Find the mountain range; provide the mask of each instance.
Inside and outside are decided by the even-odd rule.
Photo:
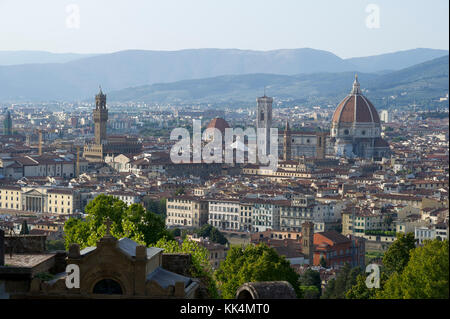
[[[85,55],[19,51],[0,54],[0,101],[38,101],[61,100],[80,100],[91,99],[100,84],[105,92],[112,92],[111,97],[120,100],[133,99],[146,96],[150,99],[158,96],[157,101],[179,100],[191,95],[196,99],[208,99],[208,95],[226,97],[225,93],[245,87],[279,86],[277,94],[289,96],[294,89],[299,91],[298,96],[321,94],[328,94],[324,88],[330,86],[330,95],[334,91],[339,92],[346,81],[341,83],[340,79],[347,79],[355,72],[367,73],[366,77],[374,80],[395,71],[449,54],[447,50],[417,49],[361,58],[343,59],[330,52],[304,48],[267,51],[258,51],[227,49],[198,49],[175,51],[156,51],[130,50],[107,54]],[[202,93],[201,87],[209,83],[213,77],[217,81],[209,94]],[[176,91],[192,91],[188,95]],[[151,91],[143,93],[145,87]],[[323,81],[321,86],[316,85]]]
[[[110,100],[119,101],[140,101],[150,103],[178,103],[182,102],[211,103],[240,103],[249,101],[253,103],[256,97],[262,94],[265,86],[269,95],[276,97],[276,99],[316,103],[327,101],[334,103],[343,98],[351,89],[355,74],[354,72],[340,72],[336,73],[320,73],[293,75],[256,74],[236,75],[230,75],[194,80],[188,80],[171,83],[163,83],[136,87],[110,92],[108,96]],[[382,99],[387,96],[395,96],[396,101],[401,102],[409,101],[413,99],[437,99],[448,93],[449,77],[449,55],[442,57],[400,70],[384,74],[364,73],[358,74],[362,89],[374,102],[383,103]]]

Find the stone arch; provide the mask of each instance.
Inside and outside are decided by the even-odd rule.
[[[93,295],[94,294],[110,294],[121,295],[125,294],[123,292],[122,285],[116,280],[108,278],[104,278],[96,282],[92,290]]]
[[[120,278],[121,276],[119,274],[111,272],[103,272],[103,274],[95,273],[91,273],[91,275],[87,277],[81,278],[80,287],[83,291],[83,293],[93,294],[95,286],[100,282],[104,280],[110,280],[116,282],[120,287],[123,296],[128,295],[133,293],[132,283],[127,281],[125,278]],[[125,281],[121,279],[125,279]]]
[[[236,292],[236,299],[293,299],[297,298],[296,294],[292,286],[289,282],[285,281],[269,281],[267,282],[251,282],[243,284]]]

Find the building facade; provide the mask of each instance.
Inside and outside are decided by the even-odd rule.
[[[217,199],[212,200],[208,200],[209,204],[208,224],[209,224],[220,230],[231,231],[238,231],[241,229],[240,222],[240,200],[235,200],[229,199],[225,200]]]
[[[180,196],[176,197],[168,198],[166,202],[166,225],[169,227],[189,227],[198,228],[202,226],[208,222],[208,202],[199,198],[187,196]]]

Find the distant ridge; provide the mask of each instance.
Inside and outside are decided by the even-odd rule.
[[[97,54],[89,54],[67,53],[53,53],[45,51],[0,51],[0,66],[17,65],[21,64],[50,63],[64,63],[72,61],[77,59],[89,57],[96,55]]]
[[[351,58],[346,60],[354,65],[360,72],[380,72],[386,70],[399,70],[405,68],[430,60],[450,54],[448,50],[429,49],[423,48],[418,48],[416,49],[408,50],[365,57]]]
[[[203,79],[179,81],[172,83],[162,83],[136,87],[111,92],[107,95],[111,101],[138,101],[150,103],[178,103],[183,102],[200,103],[217,102],[221,103],[232,102],[253,102],[262,87],[267,86],[269,93],[279,99],[286,99],[306,101],[310,98],[317,102],[321,99],[332,101],[341,99],[350,91],[354,78],[354,72],[341,72],[339,73],[323,73],[292,75],[257,74],[237,75],[229,75]],[[448,92],[449,78],[448,80],[449,55],[386,74],[358,73],[362,87],[370,97],[376,100],[389,95],[398,95],[397,100],[407,103],[408,99],[417,98],[437,99]]]
[[[398,58],[396,53],[384,55],[380,58],[370,57],[344,60],[327,51],[306,48],[266,51],[257,51],[230,49],[202,49],[174,51],[155,51],[131,50],[85,57],[59,55],[59,58],[73,59],[67,62],[40,63],[0,66],[0,101],[38,101],[61,100],[80,100],[92,96],[100,83],[107,92],[157,83],[170,83],[186,80],[201,79],[226,75],[233,76],[249,74],[272,74],[292,76],[325,73],[362,72],[368,63],[377,64],[376,71],[380,74],[385,74],[387,69],[392,69],[392,61]],[[407,60],[424,62],[431,56],[443,54],[440,50],[422,49],[397,53],[405,56],[402,63],[407,64]]]

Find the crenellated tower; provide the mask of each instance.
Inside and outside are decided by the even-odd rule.
[[[106,95],[102,93],[101,87],[99,93],[95,96],[96,103],[96,107],[93,111],[93,117],[95,125],[95,143],[99,145],[104,144],[107,139],[107,129],[108,111],[106,107]]]

